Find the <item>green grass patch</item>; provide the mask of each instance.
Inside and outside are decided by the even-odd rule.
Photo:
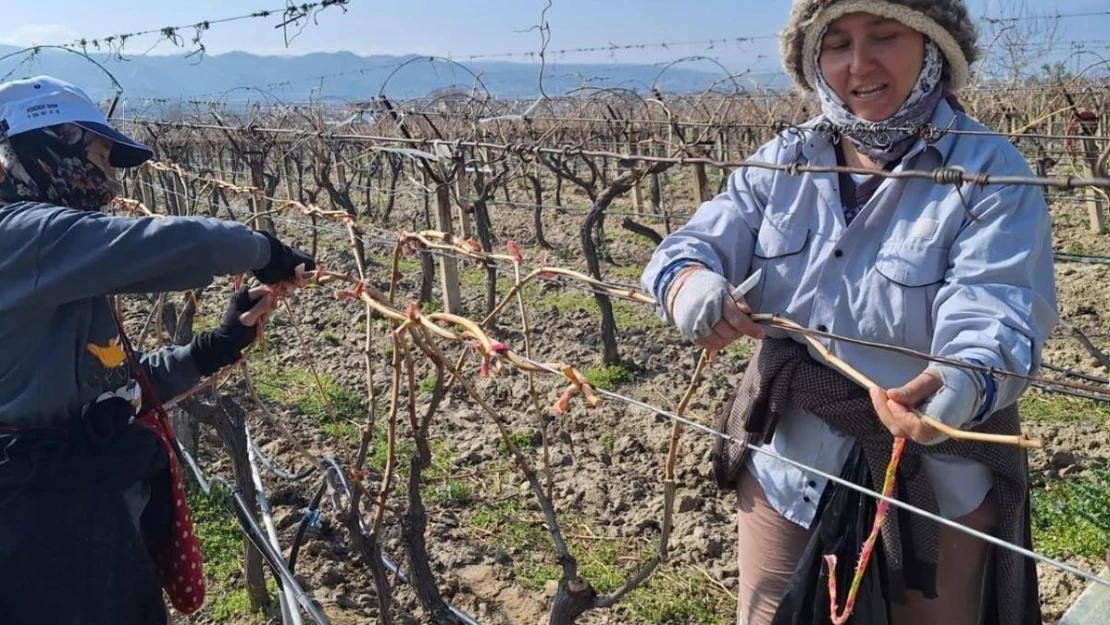
[[[367,414],[367,397],[361,393],[341,385],[330,376],[321,375],[320,381],[334,413],[334,420],[330,415],[314,376],[308,371],[291,367],[281,368],[263,358],[252,364],[252,374],[258,391],[263,401],[285,406],[295,406],[308,417],[317,420],[323,434],[356,447],[360,443]],[[388,397],[379,398],[376,413],[375,425],[366,462],[367,469],[380,473],[385,470],[388,453]],[[397,477],[407,478],[410,467],[410,460],[417,450],[412,438],[404,427],[406,406],[402,397],[394,452]],[[424,479],[431,482],[445,480],[451,472],[449,443],[431,440],[432,465],[424,471]],[[458,486],[452,486],[444,495],[444,501],[458,502],[464,499]],[[425,389],[429,394],[434,386],[434,378],[425,378],[418,387],[418,393]]]
[[[435,389],[435,375],[429,376],[423,379],[417,384],[417,388],[416,390],[417,396],[431,395]]]
[[[732,599],[692,571],[681,573],[660,569],[641,587],[634,591],[629,599],[633,604],[629,606],[630,613],[645,622],[654,625],[724,625],[735,622],[735,604]]]
[[[567,263],[572,262],[578,258],[581,254],[581,248],[577,245],[556,245],[552,251],[551,249],[551,260],[556,260],[562,263]]]
[[[632,246],[641,248],[647,251],[651,251],[656,248],[656,244],[648,238],[619,226],[619,223],[614,223],[612,227],[606,227],[605,231],[605,235],[602,242],[605,247],[610,248],[616,240],[622,240],[627,242]]]
[[[635,265],[627,265],[623,266],[614,266],[607,269],[606,273],[608,277],[613,278],[625,284],[639,285],[640,279],[644,270],[643,266]]]
[[[1019,411],[1024,422],[1056,423],[1102,423],[1110,419],[1110,405],[1078,397],[1029,391],[1022,395],[1019,401]]]
[[[567,292],[565,293],[550,293],[541,297],[539,300],[544,306],[552,308],[561,314],[577,311],[582,311],[595,314],[598,312],[597,305],[593,298],[590,294],[583,292]]]
[[[360,393],[345,387],[326,374],[320,374],[319,383],[310,371],[291,367],[278,367],[265,360],[258,360],[252,367],[257,390],[262,400],[285,406],[294,406],[307,417],[315,420],[326,436],[355,445],[361,438],[361,425],[366,419],[366,397]]]
[[[529,509],[519,497],[494,503],[483,502],[475,506],[468,522],[482,540],[488,541],[509,553],[516,583],[527,590],[542,591],[548,582],[560,580],[562,570],[556,561],[553,543],[539,512]],[[617,606],[640,622],[652,625],[723,625],[735,617],[735,606],[731,598],[693,570],[672,570],[663,565],[644,584],[623,599]],[[578,574],[588,580],[599,593],[609,593],[615,590],[652,555],[656,545],[645,542],[636,543],[603,537],[574,537],[569,535],[592,531],[584,520],[562,515],[560,521],[569,550],[578,563]]]
[[[1089,476],[1076,476],[1052,480],[1043,487],[1031,490],[1033,543],[1037,551],[1054,558],[1064,558],[1077,556],[1102,559],[1110,536],[1110,469],[1094,469]]]
[[[522,499],[514,497],[497,503],[481,502],[470,515],[469,522],[473,527],[493,533],[496,543],[503,548],[511,550],[530,550],[551,542],[542,522],[532,523],[526,519],[533,514],[524,507]]]
[[[341,339],[334,331],[329,329],[325,329],[320,332],[320,336],[326,341],[332,345],[337,346],[341,344]]]
[[[751,342],[742,338],[733,342],[726,346],[722,352],[723,354],[735,357],[746,359],[750,358],[753,352],[753,346]]]
[[[615,447],[616,436],[611,432],[606,432],[601,436],[600,443],[601,441],[602,450],[607,454],[612,454]]]
[[[460,284],[466,287],[476,289],[480,289],[483,294],[485,292],[488,277],[485,268],[470,266],[460,267]],[[498,272],[496,282],[496,292],[498,297],[502,297],[511,289],[514,282],[514,278],[510,266],[508,269]],[[529,273],[529,269],[521,268],[521,275],[522,278]]]
[[[605,390],[613,390],[622,384],[634,382],[643,371],[642,368],[628,362],[622,362],[617,364],[588,368],[583,372],[586,378],[594,387]]]
[[[583,291],[578,292],[556,293],[542,296],[539,301],[542,306],[552,308],[560,314],[576,311],[581,311],[588,314],[600,324],[600,310],[594,297],[591,293]],[[611,298],[615,323],[620,330],[637,329],[647,328],[659,323],[648,305],[620,299]]]
[[[527,430],[519,430],[509,434],[509,438],[517,450],[524,450],[530,448],[534,445],[534,437],[532,432]],[[503,438],[499,438],[498,448],[501,453],[506,456],[511,453]]]
[[[421,263],[418,256],[406,256],[402,255],[398,261],[398,270],[403,276],[415,274],[418,275],[421,271]],[[389,269],[392,265],[392,251],[389,254],[377,255],[376,260],[385,266],[387,274]]]
[[[448,507],[466,507],[474,501],[469,487],[463,482],[450,477],[439,482],[430,484],[424,489],[424,495],[429,502]]]
[[[371,439],[370,452],[367,458],[367,466],[378,472],[384,471],[388,458],[388,434],[383,424],[376,424],[374,433]],[[395,475],[407,476],[410,468],[410,460],[416,450],[415,443],[409,438],[398,434],[395,439],[394,449]]]
[[[295,367],[279,366],[266,359],[257,359],[251,362],[251,372],[259,393],[263,400],[290,406],[296,406],[307,416],[323,421],[332,421],[328,411],[329,402],[337,421],[348,420],[363,421],[366,415],[366,396],[341,385],[328,374],[320,374],[319,383],[311,371]]]
[[[222,324],[222,310],[217,313],[202,314],[198,314],[193,317],[192,330],[194,335],[218,328]]]
[[[360,443],[367,414],[367,398],[361,393],[345,387],[327,375],[321,375],[319,387],[311,372],[294,368],[279,368],[261,360],[255,367],[254,377],[262,400],[288,406],[296,406],[308,417],[316,420],[327,436],[354,445]],[[371,441],[371,451],[367,459],[367,467],[380,472],[386,467],[388,438],[385,421],[388,415],[388,398],[378,402],[375,428]],[[394,452],[397,459],[397,475],[407,475],[411,456],[415,451],[415,446],[410,437],[398,433]],[[320,392],[321,385],[334,413],[333,419]],[[401,413],[397,419],[405,419]]]
[[[424,485],[423,492],[425,500],[430,503],[453,508],[464,508],[470,506],[474,500],[470,487],[463,481],[456,479],[451,475],[454,469],[451,459],[451,447],[447,442],[439,440],[429,441],[431,456],[431,465],[423,471],[422,478]],[[407,454],[402,462],[404,474],[408,475],[409,460],[412,456]]]
[[[648,305],[626,300],[618,300],[614,299],[612,303],[614,310],[614,319],[619,329],[644,329],[655,326],[661,323]]]
[[[204,564],[206,583],[206,608],[216,622],[226,622],[233,619],[246,619],[260,625],[267,621],[261,613],[252,614],[243,575],[244,537],[238,522],[225,506],[227,495],[218,485],[213,485],[211,492],[207,495],[194,486],[188,490],[187,496],[196,535],[199,541]],[[271,577],[267,577],[267,587],[271,597],[275,597],[276,585]]]

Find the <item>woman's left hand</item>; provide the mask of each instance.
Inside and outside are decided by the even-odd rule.
[[[930,371],[925,371],[901,387],[886,390],[876,387],[871,389],[870,396],[876,412],[883,423],[894,436],[906,438],[918,443],[927,444],[933,442],[941,435],[939,431],[924,422],[911,411],[943,386],[942,378]]]

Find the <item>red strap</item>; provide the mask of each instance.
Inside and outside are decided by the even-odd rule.
[[[205,595],[203,564],[199,542],[194,531],[179,469],[175,438],[170,421],[149,379],[142,368],[127,337],[118,314],[113,310],[116,326],[133,374],[142,389],[143,401],[151,406],[137,417],[136,422],[150,429],[160,437],[167,455],[170,473],[172,504],[172,519],[171,538],[158,550],[157,557],[162,586],[176,609],[184,614],[191,614],[203,606]]]

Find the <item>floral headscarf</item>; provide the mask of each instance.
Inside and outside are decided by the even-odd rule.
[[[0,204],[24,201],[38,201],[81,210],[98,211],[109,203],[119,192],[118,183],[87,158],[87,130],[77,125],[67,123],[42,128],[22,133],[0,140]]]

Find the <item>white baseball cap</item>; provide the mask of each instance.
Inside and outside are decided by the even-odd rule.
[[[49,76],[41,75],[0,84],[0,139],[33,130],[62,123],[72,123],[114,142],[109,158],[110,165],[117,167],[136,167],[153,156],[153,149],[112,128],[105,117],[83,90],[67,82]]]

